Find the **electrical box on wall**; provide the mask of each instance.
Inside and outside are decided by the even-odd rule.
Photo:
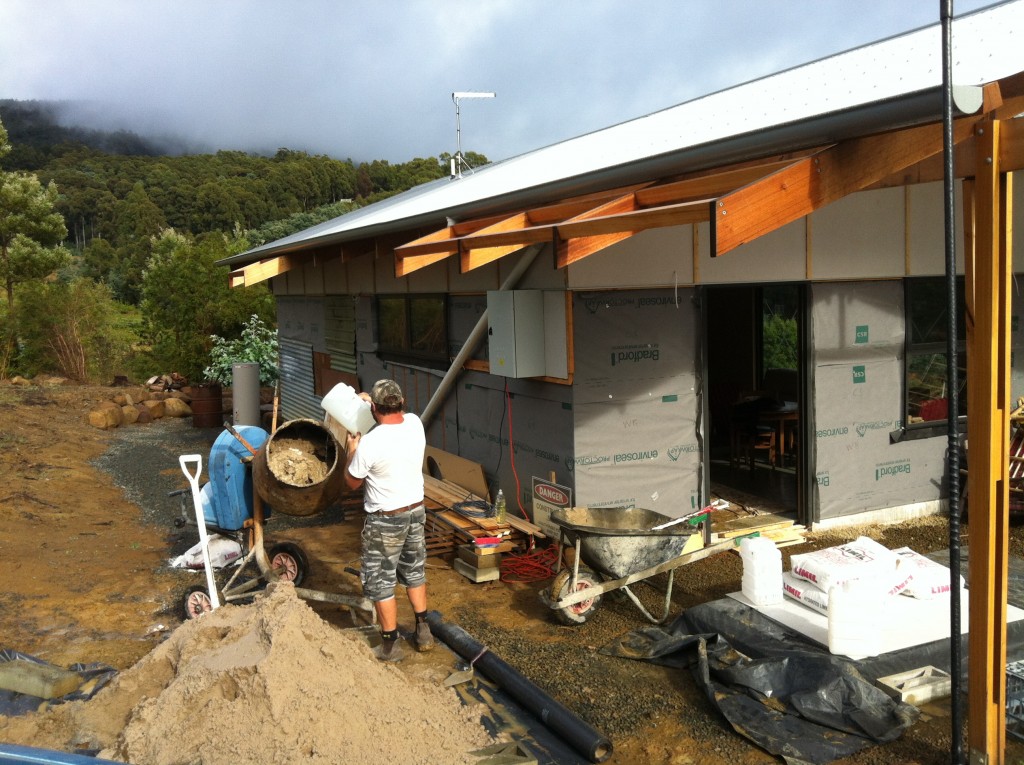
[[[536,290],[488,291],[487,298],[489,329],[488,333],[490,373],[515,378],[541,376],[545,375],[544,330],[544,313],[543,292]]]

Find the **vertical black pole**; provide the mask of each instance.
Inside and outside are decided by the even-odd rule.
[[[948,443],[947,450],[948,472],[949,539],[951,590],[951,629],[950,652],[951,682],[951,762],[956,765],[963,762],[961,676],[962,666],[961,633],[961,613],[959,593],[960,563],[960,474],[958,349],[957,320],[958,315],[955,234],[955,181],[953,151],[952,46],[953,0],[940,0],[940,13],[942,32],[943,120],[945,265],[947,292],[947,321]]]

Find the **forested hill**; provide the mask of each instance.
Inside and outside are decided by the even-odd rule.
[[[54,182],[59,192],[57,208],[67,221],[68,245],[79,257],[83,275],[110,284],[119,300],[137,302],[141,273],[148,258],[151,239],[167,228],[196,237],[213,232],[244,232],[251,245],[272,240],[338,215],[353,208],[449,174],[448,154],[396,164],[381,160],[360,163],[281,148],[271,157],[224,149],[211,154],[165,153],[171,148],[157,140],[122,131],[112,133],[58,125],[56,105],[45,102],[0,100],[0,117],[13,150],[0,161],[0,170],[32,172],[44,183]],[[486,163],[486,157],[468,153],[470,163],[478,167]]]
[[[156,139],[144,137],[128,130],[104,131],[60,124],[61,105],[53,102],[0,99],[0,115],[14,149],[4,164],[7,170],[35,171],[72,146],[84,146],[104,153],[132,156],[180,155],[194,152],[182,139],[166,138]]]

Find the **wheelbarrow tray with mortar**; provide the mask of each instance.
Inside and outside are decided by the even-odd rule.
[[[573,546],[572,566],[566,568],[563,555],[559,555],[559,566],[551,586],[541,592],[541,599],[553,610],[556,620],[568,625],[583,623],[596,609],[605,593],[621,589],[648,620],[658,625],[668,617],[675,569],[734,548],[734,539],[711,544],[709,507],[675,518],[648,509],[632,507],[573,507],[555,510],[549,518],[560,530],[560,547]],[[630,585],[663,573],[669,574],[661,616],[653,616],[630,589]]]

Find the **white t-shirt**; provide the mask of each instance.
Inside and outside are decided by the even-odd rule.
[[[422,501],[424,494],[424,485],[422,469],[425,446],[425,435],[422,423],[416,415],[404,412],[402,423],[379,424],[361,438],[348,471],[353,477],[364,480],[364,508],[368,513],[392,510]]]

